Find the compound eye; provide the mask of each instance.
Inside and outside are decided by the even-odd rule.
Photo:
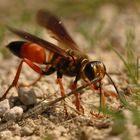
[[[93,80],[95,78],[94,71],[94,65],[92,63],[88,63],[85,68],[84,72],[86,77],[90,80]]]
[[[105,75],[106,69],[103,63],[99,61],[91,61],[93,62],[89,62],[86,66],[84,71],[85,75],[85,77],[87,77],[90,81],[94,79],[94,78],[99,76],[103,78]]]

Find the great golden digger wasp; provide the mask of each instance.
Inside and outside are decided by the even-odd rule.
[[[78,80],[82,79],[83,80],[90,85],[91,88],[100,91],[100,106],[104,106],[105,102],[105,100],[104,96],[108,96],[109,95],[114,96],[118,95],[114,93],[108,93],[103,89],[102,88],[102,80],[106,74],[112,82],[115,88],[117,93],[118,93],[118,91],[111,78],[106,71],[106,68],[104,64],[100,61],[90,61],[87,55],[83,52],[81,50],[73,40],[68,33],[63,24],[58,18],[49,12],[45,10],[39,10],[37,14],[37,22],[38,22],[40,26],[44,27],[51,33],[51,37],[58,41],[58,46],[51,43],[36,36],[21,30],[14,28],[8,26],[8,29],[15,34],[24,39],[29,41],[15,41],[8,44],[7,47],[12,53],[22,59],[19,65],[14,79],[12,83],[4,94],[0,99],[4,99],[9,91],[13,86],[17,87],[17,84],[20,74],[23,63],[25,63],[29,65],[33,70],[39,74],[40,74],[40,76],[35,82],[30,85],[32,85],[39,81],[41,76],[44,75],[49,75],[55,72],[57,73],[57,81],[60,87],[61,94],[62,98],[65,94],[62,82],[62,76],[65,75],[73,77],[75,77],[75,79],[72,86],[72,90],[75,90],[77,88],[77,84]],[[80,95],[79,93],[75,93],[76,100],[75,101],[75,105],[77,110],[83,112],[83,108],[80,104]],[[100,80],[94,84],[89,83],[94,79],[97,77],[100,77]],[[35,64],[40,64],[46,66],[46,70],[42,70],[38,65]],[[46,50],[50,51],[48,59],[46,61]],[[64,102],[64,106],[65,112],[67,112],[66,105]]]

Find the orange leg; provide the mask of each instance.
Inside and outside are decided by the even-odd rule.
[[[105,105],[105,93],[103,89],[102,90],[102,85],[100,80],[99,83],[99,87],[98,87],[94,84],[90,84],[90,82],[88,82],[90,85],[91,90],[99,90],[100,98],[100,107],[99,112],[100,114],[100,110],[103,106],[104,109]]]
[[[80,94],[79,93],[75,93],[76,101],[75,99],[75,104],[76,108],[78,111],[83,113],[84,115],[84,108],[81,106],[80,101]],[[73,90],[77,89],[77,82],[74,82],[71,87],[72,91]]]
[[[103,92],[101,85],[102,87],[101,82],[100,80],[99,84],[99,88],[100,100],[100,107],[99,112],[100,114],[100,109],[104,108],[105,106],[105,99],[104,90]]]
[[[11,88],[15,86],[16,88],[18,80],[20,75],[23,63],[24,62],[28,65],[35,71],[41,75],[42,73],[42,72],[41,68],[36,65],[31,61],[27,59],[23,59],[20,63],[17,70],[15,77],[12,83],[1,98],[0,99],[1,100],[3,100],[6,96]],[[36,80],[35,82],[37,82]]]
[[[104,114],[100,114],[101,109],[105,107],[106,101],[105,97],[112,96],[113,97],[117,97],[117,94],[111,91],[105,90],[107,89],[102,88],[102,84],[100,80],[99,82],[99,86],[98,86],[95,84],[91,84],[90,81],[85,81],[88,82],[91,90],[99,90],[100,98],[100,104],[99,113],[98,114],[96,113],[91,112],[91,114],[95,116],[96,117],[101,118],[106,116]]]
[[[62,97],[66,95],[65,94],[64,88],[62,82],[62,78],[57,78],[57,83],[59,84],[60,88],[61,95]],[[64,99],[64,112],[67,117],[68,115],[66,104]]]
[[[118,96],[115,92],[107,90],[102,87],[102,92],[103,92],[105,97],[112,96],[112,97],[116,97],[117,99]],[[90,86],[90,89],[93,90],[98,90],[100,88],[95,85],[97,84],[90,84],[90,82],[88,82]]]
[[[91,90],[99,90],[100,98],[100,104],[99,113],[100,115],[100,111],[102,107],[105,107],[105,93],[103,89],[102,90],[102,85],[100,80],[99,82],[99,86],[98,86],[95,84],[91,84],[90,81],[85,81],[88,82]]]
[[[89,85],[91,90],[99,90],[100,98],[100,106],[104,106],[105,104],[105,96],[103,90],[101,88],[101,82],[98,83],[100,84],[98,88],[96,84],[91,84],[90,81],[86,81]]]
[[[102,88],[101,81],[99,81],[99,87],[98,87],[94,84],[90,84],[90,82],[88,82],[90,85],[91,90],[99,90],[100,100],[99,112],[97,113],[91,112],[92,115],[97,118],[102,118],[106,116],[104,114],[100,114],[101,109],[105,107],[106,102],[104,101],[106,101],[105,98],[105,93],[103,89]]]

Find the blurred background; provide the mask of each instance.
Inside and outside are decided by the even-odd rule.
[[[139,16],[140,10],[139,5],[140,1],[138,0],[109,0],[72,0],[68,1],[62,0],[50,0],[52,1],[44,0],[37,1],[35,0],[29,0],[28,2],[25,0],[6,0],[4,1],[0,1],[0,45],[6,42],[8,36],[5,35],[7,32],[5,25],[8,25],[21,28],[32,32],[39,35],[42,29],[36,26],[35,16],[38,9],[46,9],[51,11],[62,19],[63,19],[67,29],[71,31],[72,36],[75,38],[73,32],[79,34],[79,42],[83,40],[80,46],[86,48],[90,48],[95,46],[99,46],[104,49],[111,43],[113,46],[117,46],[118,50],[122,52],[126,42],[126,37],[128,32],[132,32],[135,38],[135,42],[136,46],[140,43],[139,40],[140,27],[139,24],[140,17]],[[2,52],[2,47],[0,49]]]

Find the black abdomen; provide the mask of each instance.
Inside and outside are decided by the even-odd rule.
[[[16,41],[9,43],[6,47],[15,55],[19,57],[20,57],[20,53],[21,47],[27,42],[23,41]]]

